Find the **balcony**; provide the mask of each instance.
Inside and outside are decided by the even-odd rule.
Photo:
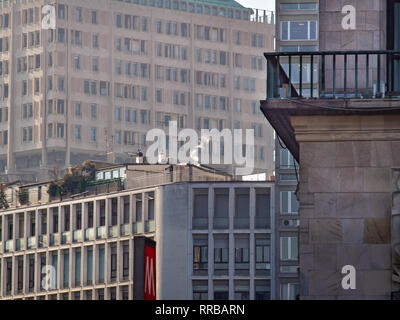
[[[27,245],[27,249],[32,249],[36,248],[37,243],[36,242],[36,237],[34,236],[30,236],[32,237],[28,237]]]
[[[249,227],[250,221],[249,217],[244,218],[240,218],[236,217],[234,219],[234,228],[237,229],[248,229]]]
[[[320,52],[298,52],[264,53],[267,60],[267,100],[278,99],[297,99],[306,98],[311,99],[315,98],[322,99],[366,99],[389,98],[400,98],[400,51],[381,50],[381,51],[342,51]]]
[[[134,234],[138,234],[143,233],[144,229],[143,226],[143,222],[139,221],[140,222],[134,222],[133,225],[133,232]]]
[[[16,249],[17,251],[22,250],[24,249],[25,245],[25,243],[24,238],[19,238],[21,239],[17,239],[16,242]]]
[[[48,236],[46,235],[40,235],[39,238],[39,247],[47,247],[48,245]]]
[[[214,217],[213,221],[213,225],[214,229],[228,229],[229,227],[229,217],[223,218]]]
[[[118,226],[114,225],[116,226],[110,226],[109,229],[108,236],[112,238],[117,237],[118,235]]]
[[[82,230],[75,230],[73,233],[73,242],[81,242],[82,240]]]
[[[145,221],[145,232],[154,232],[155,230],[155,221],[153,220],[147,220],[149,221]]]
[[[62,244],[70,244],[71,242],[71,232],[69,231],[65,231],[67,232],[63,232],[61,236],[62,242]]]
[[[93,240],[95,239],[94,232],[94,228],[89,228],[85,230],[85,241],[89,240]]]
[[[106,226],[101,226],[97,228],[97,239],[105,239],[107,236],[106,230]]]
[[[125,236],[130,234],[130,224],[123,224],[125,225],[121,225],[120,230],[121,236]]]
[[[193,229],[208,229],[208,218],[193,218]]]
[[[50,237],[50,244],[56,246],[60,244],[60,236],[57,232],[56,234],[51,234]]]
[[[260,217],[256,216],[255,219],[255,228],[260,229],[266,229],[270,228],[270,217]]]
[[[13,240],[6,240],[5,243],[5,252],[10,252],[14,250],[14,247]]]

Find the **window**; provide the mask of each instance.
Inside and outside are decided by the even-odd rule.
[[[193,269],[196,270],[207,270],[208,266],[208,246],[206,245],[195,245],[193,251]]]
[[[255,245],[256,257],[256,270],[266,270],[271,268],[270,263],[270,240],[268,239],[256,238],[255,241],[256,241]]]
[[[92,39],[92,44],[93,48],[98,48],[99,46],[99,38],[98,34],[93,34]]]
[[[80,102],[76,102],[75,105],[75,116],[77,117],[81,117],[81,104]]]
[[[64,124],[57,124],[57,138],[64,138]]]
[[[96,127],[92,127],[90,131],[90,133],[91,141],[94,142],[96,141]]]
[[[81,7],[77,7],[76,10],[76,22],[82,22],[82,9]]]
[[[296,197],[295,192],[296,191],[281,191],[281,214],[297,214],[298,212],[299,207],[299,203]]]
[[[283,300],[293,300],[298,299],[299,291],[300,291],[299,284],[297,283],[283,283],[285,284],[281,284],[280,291],[280,299]]]
[[[75,56],[74,59],[74,66],[76,70],[79,70],[80,68],[80,58],[79,56]]]
[[[96,119],[97,117],[97,105],[95,104],[91,104],[91,117],[92,119]]]
[[[91,14],[92,20],[92,24],[97,24],[97,12],[98,11],[92,10]]]
[[[75,139],[77,140],[81,140],[81,125],[76,125],[75,128]]]
[[[281,21],[281,41],[290,40],[296,41],[311,40],[317,40],[317,21]]]
[[[295,260],[296,262],[298,259],[298,237],[281,237],[280,240],[280,260],[285,261]]]

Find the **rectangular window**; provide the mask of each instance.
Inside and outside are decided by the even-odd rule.
[[[313,40],[317,40],[317,21],[281,21],[281,41],[289,40],[296,41]]]
[[[298,237],[280,237],[280,260],[285,261],[292,261],[290,260],[297,261],[298,259]]]
[[[281,191],[281,214],[298,214],[299,207],[299,203],[295,194],[295,191]]]

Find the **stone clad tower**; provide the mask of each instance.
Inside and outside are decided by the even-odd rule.
[[[300,219],[299,238],[300,299],[397,299],[399,292],[399,258],[398,211],[399,198],[398,168],[400,164],[400,120],[399,55],[400,33],[397,27],[400,22],[400,1],[374,1],[352,1],[354,11],[342,11],[342,1],[319,1],[319,19],[318,24],[319,52],[294,52],[266,53],[268,68],[267,99],[263,102],[262,109],[266,117],[300,165],[300,175],[297,194],[300,204],[299,215]],[[342,285],[342,268],[347,265],[353,266],[355,270],[355,289],[345,289]],[[355,12],[355,29],[343,28],[342,19]],[[297,36],[302,33],[301,25],[289,30],[289,36]],[[305,83],[312,84],[313,93],[306,98],[304,93]]]

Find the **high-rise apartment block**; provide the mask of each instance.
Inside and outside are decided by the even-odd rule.
[[[114,162],[126,162],[132,153],[146,150],[146,132],[155,127],[167,130],[170,121],[177,121],[178,130],[185,128],[202,129],[255,129],[255,171],[273,173],[273,144],[272,129],[259,112],[259,101],[265,97],[266,65],[261,53],[274,50],[274,17],[264,11],[245,8],[233,0],[225,1],[134,0],[130,1],[104,0],[77,1],[10,0],[0,2],[0,49],[1,53],[0,74],[0,169],[9,174],[21,175],[28,172],[40,173],[56,167],[61,169],[88,159],[106,160]],[[55,29],[42,28],[42,19],[55,19]],[[52,10],[42,15],[42,7],[47,4],[54,8],[55,17],[51,16]]]

